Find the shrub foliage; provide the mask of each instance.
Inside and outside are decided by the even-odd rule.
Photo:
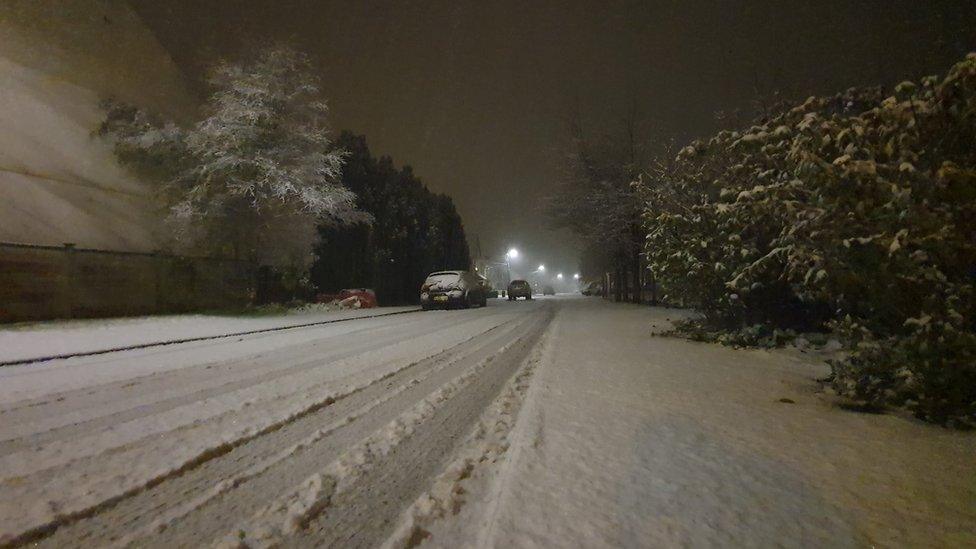
[[[908,405],[918,416],[935,421],[973,424],[976,419],[976,148],[976,54],[972,54],[943,76],[899,84],[890,95],[879,89],[853,89],[832,97],[812,97],[796,107],[785,108],[744,131],[726,131],[689,145],[642,180],[647,255],[650,267],[672,298],[703,311],[707,323],[731,332],[760,325],[775,329],[832,330],[851,346],[847,359],[833,363],[835,389],[873,405]]]

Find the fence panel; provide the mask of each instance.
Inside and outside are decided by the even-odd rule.
[[[246,305],[253,300],[256,269],[249,263],[220,259],[82,249],[71,246],[57,247],[0,243],[0,322],[11,322],[60,318],[80,318],[139,315],[233,308]]]

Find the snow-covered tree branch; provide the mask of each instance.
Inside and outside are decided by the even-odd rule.
[[[632,184],[643,169],[648,157],[648,143],[636,136],[637,119],[630,117],[625,120],[621,131],[592,136],[584,135],[579,119],[571,125],[571,143],[564,165],[564,174],[558,190],[546,199],[545,212],[552,226],[570,230],[583,242],[585,271],[614,272],[616,278],[617,300],[622,299],[621,288],[630,285],[634,291],[633,298],[639,300],[642,243],[643,237],[640,229],[641,205],[636,187]],[[633,281],[628,285],[624,278],[628,272]]]
[[[154,182],[178,247],[213,254],[227,255],[285,268],[305,268],[311,261],[317,226],[323,222],[342,224],[369,218],[356,209],[355,195],[339,182],[345,153],[332,147],[328,129],[328,109],[322,98],[321,85],[306,56],[285,46],[268,47],[247,63],[221,63],[213,69],[209,81],[213,90],[204,108],[204,117],[189,128],[157,120],[153,116],[126,105],[107,103],[108,115],[99,132],[114,138],[119,159]]]
[[[775,113],[751,127],[695,141],[651,173],[644,193],[648,264],[672,298],[704,312],[718,338],[752,344],[776,331],[830,329],[850,343],[851,357],[835,364],[835,389],[873,404],[909,404],[919,416],[938,421],[976,422],[976,147],[976,54],[972,54],[943,76],[899,84],[889,95],[876,88],[851,90],[831,97],[815,97]]]

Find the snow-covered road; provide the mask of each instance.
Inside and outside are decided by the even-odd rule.
[[[654,336],[677,311],[607,303],[597,298],[560,296],[527,302],[492,300],[486,309],[415,313],[0,368],[0,546],[265,547],[269,546],[608,547],[711,546],[963,546],[976,544],[976,436],[921,424],[895,415],[862,415],[838,409],[813,381],[825,368],[796,353],[738,350]],[[112,335],[121,341],[150,336],[127,320]],[[88,344],[83,332],[99,333],[95,324],[70,327],[75,347]]]
[[[553,304],[493,302],[485,309],[416,313],[65,360],[0,368],[0,545],[36,542],[44,546],[109,545],[197,546],[245,539],[251,546],[278,542],[374,546],[390,534],[400,511],[426,487],[518,369],[551,320]]]

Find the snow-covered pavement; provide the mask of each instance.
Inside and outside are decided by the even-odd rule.
[[[663,328],[678,312],[589,300],[562,300],[544,355],[510,441],[511,449],[505,459],[461,486],[470,500],[463,525],[447,520],[426,527],[431,545],[449,547],[473,541],[488,547],[976,547],[976,438],[973,433],[955,432],[890,415],[866,415],[839,409],[818,391],[814,380],[827,372],[824,366],[781,352],[733,349],[669,338],[650,337],[652,324]]]
[[[798,354],[737,350],[651,335],[653,325],[663,328],[676,311],[607,303],[597,298],[559,296],[528,302],[493,300],[483,309],[408,314],[0,368],[0,545],[80,546],[360,546],[519,547],[802,546],[963,546],[976,544],[976,437],[893,416],[859,414],[838,409],[813,382],[826,369]],[[97,323],[71,327],[76,342],[101,332]],[[125,338],[149,337],[130,325]]]

